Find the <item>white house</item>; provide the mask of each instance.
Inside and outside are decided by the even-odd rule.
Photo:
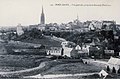
[[[95,30],[95,27],[93,23],[90,23],[89,28],[89,30]]]
[[[47,55],[50,55],[61,56],[63,55],[63,51],[61,50],[64,50],[60,47],[50,47],[47,51]]]
[[[22,27],[21,24],[18,24],[17,27],[17,35],[19,36],[23,34],[24,32]]]
[[[75,48],[75,50],[81,50],[81,48],[78,44]]]
[[[63,50],[63,56],[66,56],[71,57],[71,51],[74,49],[68,45],[72,42],[66,41],[61,43]]]
[[[64,56],[71,57],[71,52],[73,48],[66,47],[60,48],[62,47],[49,47],[51,48],[47,49],[46,53],[47,51],[47,55],[51,55],[60,56]]]
[[[53,55],[60,56],[64,56],[71,57],[71,52],[73,49],[73,48],[69,46],[70,41],[69,43],[69,41],[66,41],[61,43],[62,47],[50,47],[47,51],[47,55]]]
[[[67,47],[63,47],[63,56],[66,56],[71,57],[71,52],[73,49],[74,48]]]
[[[112,71],[113,67],[116,69],[117,72],[120,67],[120,59],[118,58],[111,57],[108,62],[109,67]]]
[[[105,54],[114,54],[114,50],[109,50],[108,49],[104,50],[105,52]]]
[[[75,58],[86,57],[89,55],[89,50],[88,52],[89,49],[89,47],[88,49],[86,45],[83,45],[81,50],[81,47],[78,45],[72,50],[71,55],[74,59]]]
[[[85,45],[82,49],[87,51],[88,53],[89,56],[89,49],[90,45]]]
[[[62,47],[66,47],[67,46],[69,42],[67,41],[65,41],[61,43]]]
[[[104,70],[102,70],[98,73],[101,78],[103,76],[105,78],[102,79],[105,79],[106,76],[107,78],[108,73]]]

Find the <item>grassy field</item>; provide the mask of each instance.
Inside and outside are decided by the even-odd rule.
[[[102,69],[96,66],[87,64],[83,64],[82,62],[77,62],[79,63],[65,63],[54,65],[54,63],[52,63],[52,67],[46,71],[42,73],[45,74],[70,74],[83,73],[89,73],[102,71],[100,70]]]
[[[9,59],[11,60],[4,60],[5,61],[4,63],[8,65],[8,67],[12,61],[13,65],[15,66],[10,66],[12,67],[15,67],[19,69],[16,70],[20,70],[20,67],[19,65],[16,65],[20,63],[21,64],[24,62],[22,61],[26,61],[26,63],[23,63],[26,65],[20,66],[24,68],[22,69],[26,69],[25,72],[16,73],[16,74],[14,73],[10,75],[5,74],[7,75],[4,77],[1,74],[0,76],[1,76],[3,77],[0,77],[1,78],[9,79],[10,78],[14,78],[15,76],[15,79],[18,78],[23,79],[23,76],[28,76],[40,74],[44,75],[57,74],[73,74],[88,73],[100,72],[101,70],[101,68],[90,64],[84,64],[81,62],[75,62],[75,63],[73,62],[59,61],[59,59],[55,61],[55,60],[46,59],[46,58],[39,56],[26,56],[22,57],[20,56],[16,56],[10,55],[12,56],[8,56],[5,58],[5,56],[0,56],[0,60],[4,61],[3,60],[3,57],[5,59],[10,58]],[[89,77],[90,76],[86,77],[76,76],[77,77],[72,76],[74,77],[59,78],[57,79],[82,79],[82,78],[84,79],[88,79],[92,78],[91,79],[95,78],[94,76],[92,77],[91,76]],[[39,62],[38,66],[37,64],[38,68],[34,66],[37,65],[33,62],[37,62],[35,61]],[[45,63],[45,66],[40,68],[39,67],[43,64],[41,63]],[[30,63],[32,65],[33,63],[34,67],[29,68]],[[13,69],[13,70],[10,68],[9,72],[10,71],[14,71],[16,69],[14,68]],[[17,64],[15,65],[14,65],[15,62]],[[34,60],[34,61],[31,60],[35,59]],[[4,68],[6,66],[5,64]],[[0,64],[1,66],[1,61]],[[9,68],[5,68],[8,69],[9,69]],[[56,79],[58,78],[54,78],[55,79]],[[9,61],[10,63],[8,63]],[[29,61],[31,62],[28,62]]]
[[[14,71],[26,69],[35,67],[39,66],[40,62],[45,61],[43,60],[47,60],[48,59],[42,56],[36,55],[0,55],[0,71],[6,71],[4,72],[10,71]],[[39,63],[38,61],[39,59]]]

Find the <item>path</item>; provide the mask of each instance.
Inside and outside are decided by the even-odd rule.
[[[54,78],[61,77],[65,77],[78,76],[86,76],[96,74],[98,74],[98,72],[93,72],[95,73],[86,73],[74,74],[55,74],[47,75],[43,75],[39,74],[34,76],[26,76],[23,78],[46,78],[44,79],[49,78]]]

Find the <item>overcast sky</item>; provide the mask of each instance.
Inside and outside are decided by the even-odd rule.
[[[19,23],[21,23],[23,25],[27,25],[36,24],[40,23],[40,18],[42,6],[43,4],[45,16],[46,22],[47,23],[53,22],[60,23],[66,23],[72,21],[77,18],[77,14],[79,16],[79,20],[81,21],[92,20],[114,20],[118,22],[116,23],[120,23],[120,0],[0,0],[0,26],[15,26]],[[112,5],[110,6],[74,6],[71,4],[103,4]],[[71,6],[56,6],[54,5],[59,3],[62,4],[68,4]],[[52,5],[54,6],[51,6]]]

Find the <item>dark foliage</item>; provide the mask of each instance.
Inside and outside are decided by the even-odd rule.
[[[118,72],[120,75],[120,69],[119,67]]]
[[[37,29],[33,28],[35,29],[29,30],[31,31],[27,31],[22,35],[17,37],[15,40],[26,40],[39,39],[43,38],[43,34],[42,36],[43,33]]]
[[[116,71],[115,67],[113,67],[112,72],[112,73],[116,73]]]
[[[111,71],[110,70],[109,66],[107,66],[107,72]]]

